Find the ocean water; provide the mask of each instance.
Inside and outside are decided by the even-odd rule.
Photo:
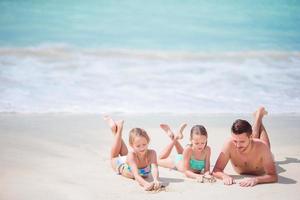
[[[209,1],[87,1],[20,1],[16,0],[6,1],[1,0],[0,5],[0,112],[32,112],[43,113],[47,112],[104,113],[118,112],[133,113],[171,112],[178,113],[240,113],[251,112],[262,104],[272,113],[300,113],[300,1],[294,1]]]

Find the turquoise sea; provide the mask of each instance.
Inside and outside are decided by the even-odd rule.
[[[86,1],[52,0],[43,1],[33,0],[0,0],[0,112],[97,112],[158,112],[237,113],[252,112],[258,105],[265,105],[271,112],[280,113],[300,112],[300,1],[261,0],[247,1],[196,1],[192,0],[184,1],[150,1],[138,0],[119,1],[113,0],[109,1],[93,0]]]
[[[1,0],[0,5],[1,10],[0,33],[0,46],[35,46],[43,44],[65,44],[78,47],[110,49],[120,48],[125,49],[180,51],[201,51],[205,52],[226,51],[245,51],[261,50],[296,51],[300,49],[300,2],[288,0],[234,1],[220,1],[216,0],[208,1],[196,1],[192,0],[184,1],[173,0],[161,1],[156,0],[152,1],[137,0],[121,1],[114,0],[108,1],[90,0],[86,1],[70,0],[59,1],[55,0],[40,1],[36,0],[23,1],[19,0]]]

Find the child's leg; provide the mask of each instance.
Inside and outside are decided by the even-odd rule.
[[[119,173],[123,176],[129,178],[134,178],[131,172],[129,172],[125,170],[121,170],[122,166],[125,163],[124,158],[125,160],[127,159],[123,157],[119,157],[119,155],[121,156],[125,156],[128,154],[128,150],[127,147],[122,138],[122,134],[123,126],[124,121],[122,120],[114,122],[111,117],[107,116],[105,116],[104,119],[109,125],[110,126],[115,138],[111,148],[111,165],[114,170]]]
[[[179,130],[176,136],[176,139],[183,139],[183,132],[187,125],[186,123],[182,123],[179,128]]]
[[[170,128],[167,124],[161,124],[160,126],[165,132],[170,137],[171,141],[162,152],[159,156],[158,163],[159,166],[173,169],[175,166],[173,159],[169,158],[169,157],[174,146],[175,146],[176,150],[178,154],[182,154],[183,152],[183,148],[179,142],[178,143],[178,138],[183,138],[181,137],[183,129],[186,127],[186,123],[183,127],[183,125],[180,126],[180,130],[178,134],[175,137],[174,135]]]
[[[128,153],[128,149],[123,139],[121,139],[121,146],[120,155],[123,156],[127,155]],[[124,122],[122,119],[121,121],[117,121],[116,124],[120,124],[121,123],[122,124],[122,128],[123,130],[123,122]],[[121,131],[122,133],[122,129]]]
[[[176,142],[174,143],[176,150],[178,154],[182,154],[184,149],[183,149],[182,145],[178,142],[179,139],[183,139],[183,131],[186,127],[187,125],[188,124],[184,123],[180,125],[179,130],[176,136],[175,135]]]
[[[172,169],[176,167],[175,166],[173,159],[172,159],[169,157],[176,141],[178,143],[177,141],[178,140],[173,139],[166,147],[161,153],[158,158],[158,164],[159,166]]]
[[[110,116],[104,116],[104,120],[107,122],[111,129],[111,130],[115,137],[117,135],[117,131],[120,131],[117,129],[122,129],[123,127],[123,121],[117,121],[117,123],[114,121],[113,120]],[[115,141],[116,146],[119,148],[120,148],[119,153],[116,157],[119,155],[124,156],[122,155],[127,155],[128,153],[128,149],[122,138],[122,135],[121,138],[121,147],[119,147],[119,141],[117,142]],[[117,124],[121,125],[119,128],[117,125]],[[115,151],[112,152],[115,154]],[[119,139],[117,138],[116,138],[117,140]],[[117,149],[116,152],[118,151]],[[122,130],[121,131],[122,133]],[[111,155],[112,157],[112,154]]]
[[[266,130],[263,124],[262,119],[265,116],[263,115],[267,115],[267,112],[264,107],[260,107],[254,114],[255,119],[253,127],[253,137],[262,140],[270,149],[270,143],[268,135]]]
[[[115,134],[115,139],[112,145],[111,152],[111,159],[118,157],[120,154],[121,156],[123,152],[121,152],[122,146],[122,133],[123,125],[124,121],[122,120],[123,121],[119,121],[116,123],[117,129],[117,130]],[[125,147],[124,148],[126,147],[127,148],[125,144],[124,143]]]
[[[171,130],[169,126],[166,124],[161,124],[160,127],[165,131],[172,141],[174,141],[173,145],[170,146],[171,148],[167,156],[165,157],[168,157],[171,152],[171,151],[174,145],[178,154],[182,154],[184,149],[183,148],[179,142],[178,143],[178,139],[182,139],[183,137],[182,133],[184,129],[187,125],[186,124],[182,124],[180,127],[180,129],[176,136],[174,134]],[[165,150],[167,150],[169,149],[168,146],[170,145],[168,145]],[[168,151],[164,151],[167,153]]]
[[[159,156],[159,159],[164,159],[168,158],[171,153],[172,150],[174,146],[174,144],[176,140],[172,140],[171,143],[169,143],[166,147],[165,149],[164,147],[164,149]]]

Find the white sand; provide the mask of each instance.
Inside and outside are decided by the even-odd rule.
[[[257,199],[299,199],[300,163],[300,115],[293,115],[267,116],[264,121],[271,140],[272,150],[274,154],[279,175],[279,183],[259,185],[252,188],[242,188],[237,185],[226,186],[220,181],[213,184],[202,184],[186,178],[178,172],[160,168],[161,179],[167,187],[166,191],[154,194],[146,192],[134,181],[116,175],[110,167],[109,156],[110,148],[113,138],[108,127],[102,120],[100,115],[48,114],[41,115],[33,114],[1,114],[0,115],[0,200],[7,200],[60,200],[118,199],[132,200],[139,199],[190,199],[194,198],[205,199]],[[159,129],[159,122],[169,123],[173,127],[177,126],[184,121],[188,123],[188,127],[185,132],[184,145],[188,143],[189,131],[193,124],[203,124],[207,128],[209,136],[209,144],[212,149],[211,163],[213,166],[225,139],[230,136],[230,126],[235,118],[245,118],[251,121],[251,115],[181,115],[161,114],[159,115],[114,115],[112,117],[125,119],[124,138],[127,144],[129,130],[134,127],[144,127],[151,136],[151,147],[160,152],[169,141],[167,136]],[[229,163],[225,171],[235,174]]]

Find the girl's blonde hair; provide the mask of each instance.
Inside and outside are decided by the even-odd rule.
[[[137,137],[143,137],[147,140],[148,144],[150,142],[150,138],[145,130],[141,128],[133,128],[129,133],[129,144],[132,145],[133,145],[134,139]]]

